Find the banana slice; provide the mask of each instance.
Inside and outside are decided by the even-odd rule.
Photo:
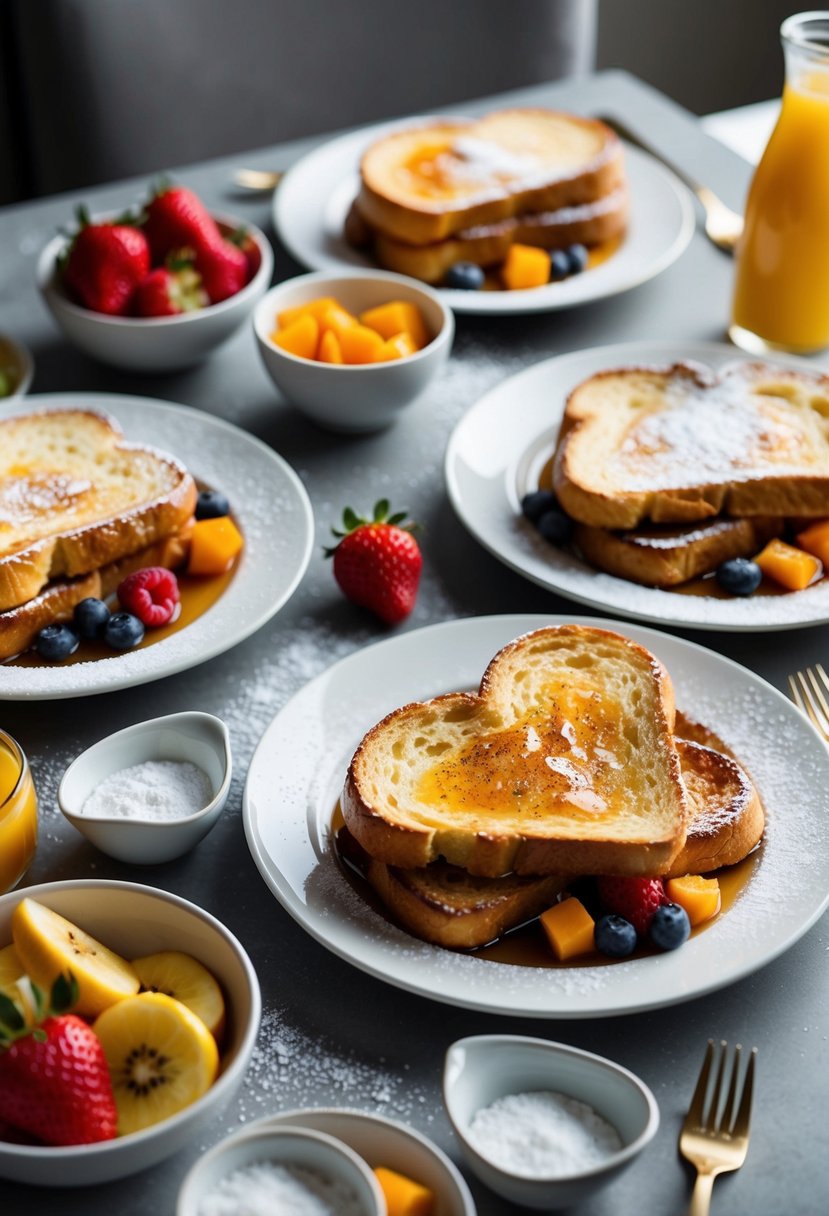
[[[161,993],[142,993],[121,1001],[104,1011],[92,1026],[101,1043],[108,1063],[119,1118],[118,1135],[125,1135],[152,1126],[173,1115],[199,1098],[212,1084],[218,1072],[219,1057],[215,1040],[202,1021],[179,1001]]]
[[[132,965],[138,975],[143,990],[163,993],[178,1000],[199,1017],[217,1040],[221,1038],[225,1021],[225,1005],[221,989],[215,978],[199,961],[184,953],[176,951],[164,951],[132,960]]]
[[[16,906],[12,920],[13,944],[25,971],[35,983],[48,992],[57,976],[68,971],[74,975],[79,987],[79,1000],[73,1011],[82,1016],[94,1017],[113,1004],[139,991],[140,981],[129,963],[59,914],[31,899],[25,898]]]

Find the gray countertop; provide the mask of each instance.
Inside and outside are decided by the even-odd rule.
[[[549,1036],[611,1057],[646,1079],[661,1106],[662,1123],[656,1141],[625,1175],[579,1211],[589,1216],[640,1212],[674,1216],[686,1208],[691,1178],[676,1154],[677,1133],[708,1037],[757,1045],[760,1051],[752,1144],[744,1169],[716,1183],[713,1209],[718,1216],[822,1213],[829,1209],[829,1175],[818,1157],[824,1104],[829,1098],[826,919],[762,971],[709,996],[669,1008],[615,1019],[547,1022],[500,1018],[441,1005],[394,989],[349,966],[307,936],[271,896],[248,853],[240,819],[244,777],[256,742],[273,715],[301,685],[336,659],[387,634],[339,595],[321,550],[345,503],[361,507],[386,494],[423,524],[424,577],[418,603],[404,630],[455,617],[504,612],[585,613],[509,571],[475,543],[454,516],[444,489],[441,460],[452,427],[485,390],[533,362],[560,352],[631,339],[720,340],[724,333],[733,265],[698,233],[682,258],[659,278],[624,295],[564,314],[458,319],[455,351],[446,374],[390,432],[347,440],[320,432],[277,398],[258,359],[251,330],[245,329],[209,361],[189,372],[156,378],[125,374],[95,365],[67,345],[49,318],[33,284],[36,254],[75,209],[72,195],[0,210],[0,328],[25,340],[36,357],[35,391],[115,391],[185,403],[235,422],[270,444],[294,466],[308,490],[316,515],[316,543],[307,575],[290,603],[268,625],[235,649],[187,672],[138,688],[84,700],[0,705],[0,723],[20,740],[30,759],[41,798],[41,841],[27,883],[71,877],[117,877],[171,889],[222,918],[248,949],[259,974],[265,1009],[259,1043],[241,1098],[188,1149],[129,1182],[57,1194],[0,1181],[0,1211],[38,1216],[59,1204],[63,1214],[173,1212],[179,1182],[199,1152],[242,1123],[272,1111],[306,1105],[350,1105],[410,1122],[458,1159],[440,1097],[441,1062],[447,1044],[461,1035],[495,1030]],[[147,870],[112,862],[89,846],[58,814],[54,794],[65,765],[84,748],[110,730],[187,707],[207,710],[226,718],[232,734],[236,775],[224,817],[204,843],[180,861]],[[742,206],[750,169],[741,159],[703,133],[696,119],[621,72],[512,94],[511,101],[617,114],[737,207]],[[285,168],[314,143],[306,141],[182,170],[180,177],[214,207],[233,211],[264,227],[275,242],[277,281],[298,270],[273,238],[267,197],[234,195],[228,179],[232,165]],[[829,628],[774,634],[682,633],[784,686],[786,673],[825,656]],[[119,206],[141,196],[145,183],[127,183],[82,192],[93,210]],[[518,1212],[471,1181],[481,1216]],[[501,100],[489,99],[468,109],[484,110]]]

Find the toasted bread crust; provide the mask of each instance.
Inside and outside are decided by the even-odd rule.
[[[147,566],[162,566],[173,570],[182,564],[188,553],[193,524],[190,519],[179,532],[133,554],[87,574],[73,579],[61,579],[51,582],[35,597],[24,604],[0,613],[0,662],[24,652],[32,646],[39,632],[48,624],[65,622],[71,620],[76,604],[89,597],[105,598],[114,592],[121,580],[134,571]]]
[[[751,852],[762,836],[765,824],[764,811],[758,794],[747,775],[735,760],[707,746],[684,740],[678,743],[684,781],[691,801],[691,821],[684,846],[664,876],[675,877],[690,874],[705,874],[739,862]]]
[[[55,492],[56,504],[36,518],[36,527],[27,536],[25,516],[16,525],[13,542],[0,549],[0,612],[22,605],[39,595],[51,579],[76,579],[178,532],[193,514],[197,495],[194,479],[177,459],[150,447],[126,442],[116,421],[94,411],[46,411],[0,421],[0,482],[14,502],[15,487],[32,478],[36,489],[40,483]],[[82,489],[84,512],[60,510],[60,497],[65,471],[61,466],[61,451],[53,433],[61,430],[65,438],[75,426],[83,453],[72,453],[73,475]],[[112,490],[105,497],[105,508],[97,503],[95,476],[101,476],[95,458],[103,462],[111,458],[124,473],[123,509],[115,509]],[[21,472],[16,465],[2,464],[13,443],[30,451],[31,469]]]
[[[588,562],[604,572],[648,586],[672,587],[715,570],[722,562],[738,557],[753,557],[770,538],[782,535],[785,521],[779,517],[738,518],[719,518],[683,526],[667,525],[662,528],[637,529],[619,532],[577,523],[574,533],[574,543]]]
[[[441,241],[416,246],[374,228],[361,216],[359,229],[352,221],[346,225],[346,233],[357,233],[353,244],[370,246],[374,261],[387,269],[431,283],[440,283],[451,266],[460,261],[471,262],[482,267],[497,265],[505,259],[512,245],[518,243],[554,250],[580,244],[591,247],[619,238],[627,229],[629,205],[626,189],[619,188],[593,202],[551,212],[522,214],[493,224],[465,229]]]
[[[422,868],[441,856],[477,875],[618,873],[623,874],[658,874],[668,867],[684,842],[688,808],[672,733],[675,710],[672,684],[662,664],[642,646],[609,631],[573,625],[540,629],[509,644],[492,659],[483,677],[478,695],[451,694],[396,710],[368,732],[351,760],[342,797],[344,820],[358,843],[375,859],[406,869]],[[500,814],[486,827],[486,813],[466,810],[460,816],[431,807],[425,817],[408,790],[414,779],[398,772],[399,785],[386,786],[383,761],[400,740],[458,749],[458,740],[492,740],[519,721],[510,685],[512,668],[573,660],[574,672],[595,660],[634,683],[649,738],[640,742],[640,726],[630,728],[636,744],[630,743],[643,768],[651,773],[650,801],[645,809],[625,783],[619,795],[626,810],[621,820],[593,820],[575,813],[567,795],[558,810],[552,793],[550,810],[539,817],[535,812]],[[644,778],[641,771],[617,762],[627,783]],[[496,767],[489,781],[504,773],[504,788],[522,779]],[[496,802],[505,807],[508,795],[495,792]],[[495,750],[492,762],[501,762]]]
[[[624,185],[622,143],[611,129],[598,121],[540,109],[527,108],[496,112],[478,120],[433,119],[386,136],[371,146],[361,160],[358,205],[361,214],[374,229],[415,246],[441,241],[465,228],[496,223],[526,213],[539,213],[592,202]],[[551,145],[528,173],[496,171],[468,187],[461,185],[455,198],[451,189],[435,189],[432,193],[423,182],[417,191],[410,187],[407,168],[424,148],[426,160],[436,149],[449,149],[458,138],[478,140],[524,156],[533,141],[527,142],[527,129],[531,128]],[[556,142],[569,137],[584,145],[584,157],[556,159]]]
[[[647,519],[655,523],[685,523],[725,514],[737,517],[802,515],[807,518],[829,514],[829,378],[758,363],[734,363],[718,376],[700,365],[680,363],[664,368],[630,367],[601,372],[574,388],[567,401],[554,462],[554,488],[563,508],[577,521],[595,527],[631,530]]]

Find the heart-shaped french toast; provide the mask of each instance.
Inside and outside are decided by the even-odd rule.
[[[343,790],[342,807],[347,828],[373,859],[408,869],[422,867],[441,856],[473,874],[494,877],[505,873],[657,875],[667,870],[684,843],[689,812],[673,735],[675,712],[673,687],[664,666],[643,647],[613,632],[585,626],[570,625],[540,629],[511,642],[491,660],[477,694],[453,693],[397,709],[367,733],[353,757]]]

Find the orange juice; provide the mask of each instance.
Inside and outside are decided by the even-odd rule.
[[[788,19],[781,28],[788,72],[779,120],[756,172],[748,198],[743,235],[738,254],[730,336],[738,345],[758,353],[773,348],[805,353],[829,347],[829,14],[805,14]]]
[[[37,841],[37,802],[35,788],[25,755],[11,737],[0,731],[0,894],[14,887],[26,871],[34,855]]]

